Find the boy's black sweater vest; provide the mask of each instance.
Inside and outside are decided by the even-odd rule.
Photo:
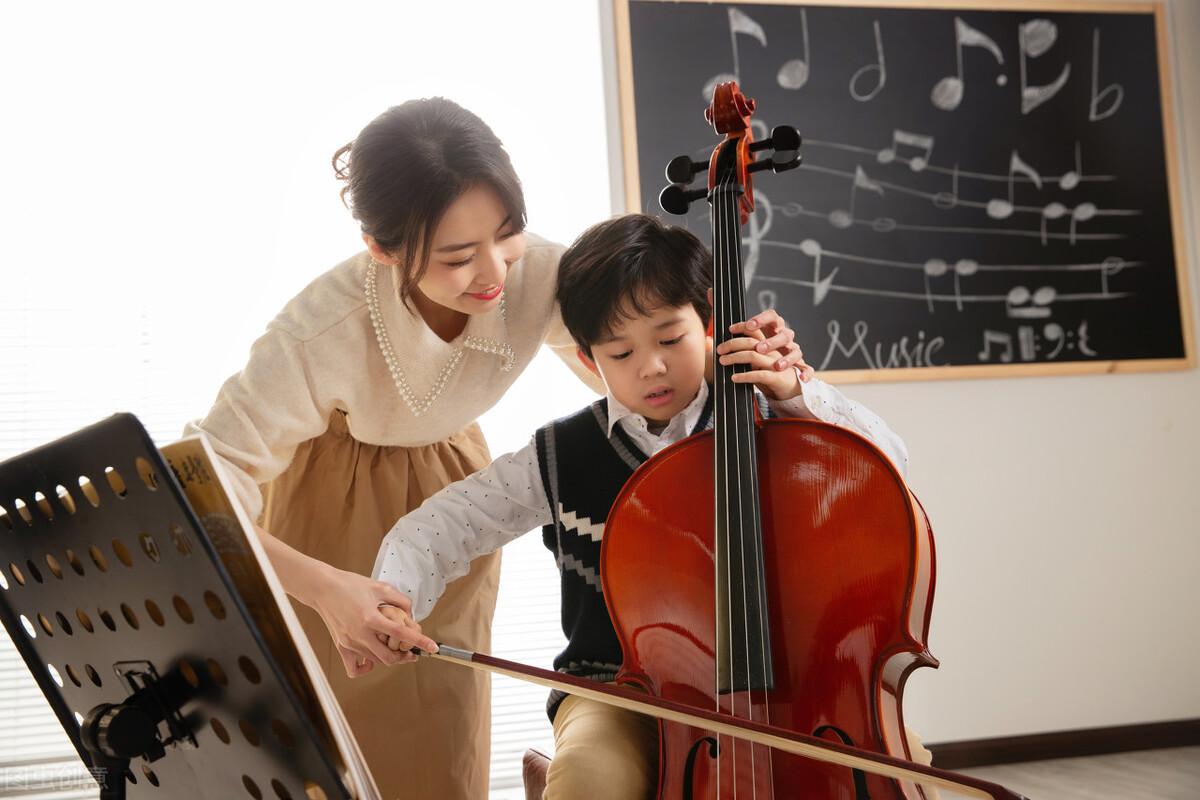
[[[554,659],[555,670],[600,681],[612,681],[622,662],[622,652],[605,605],[600,578],[601,541],[608,514],[624,483],[647,458],[618,423],[608,437],[607,397],[570,416],[552,422],[536,432],[535,442],[542,480],[554,522],[543,528],[543,542],[554,555],[561,574],[562,628],[569,641],[566,648]],[[692,433],[712,427],[712,396],[711,392]],[[564,694],[554,690],[546,707],[552,720]],[[764,417],[771,415],[764,398],[757,394]]]

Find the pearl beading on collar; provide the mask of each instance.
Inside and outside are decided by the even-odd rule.
[[[510,372],[515,363],[515,356],[511,346],[506,343],[472,335],[465,338],[461,347],[457,347],[446,362],[429,392],[421,400],[417,399],[400,368],[379,308],[377,285],[377,273],[378,263],[372,259],[367,268],[364,284],[364,291],[375,336],[396,389],[414,416],[420,416],[427,412],[443,391],[448,380],[463,359],[465,347],[500,356],[502,360],[502,371]],[[500,304],[501,319],[506,319],[506,297],[502,296]]]

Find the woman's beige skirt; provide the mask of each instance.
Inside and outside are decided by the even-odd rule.
[[[490,739],[490,685],[486,675],[433,660],[389,667],[378,666],[364,677],[349,679],[326,627],[314,610],[294,602],[298,615],[334,689],[385,800],[483,800],[488,794]],[[263,528],[298,550],[341,569],[369,576],[382,539],[396,520],[441,488],[486,466],[491,461],[481,432],[475,423],[441,443],[409,448],[362,444],[349,434],[343,413],[336,412],[326,433],[301,445],[287,471],[267,486]],[[469,574],[451,583],[421,628],[433,640],[490,653],[490,629],[498,590],[500,553],[475,560]]]

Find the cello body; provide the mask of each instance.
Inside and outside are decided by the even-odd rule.
[[[712,711],[715,702],[728,713],[911,760],[904,732],[901,698],[906,677],[919,665],[937,666],[926,645],[935,575],[933,540],[925,513],[887,457],[857,433],[815,420],[769,420],[759,423],[757,435],[763,551],[774,682],[768,690],[714,695],[717,649],[715,639],[713,433],[701,432],[663,451],[634,474],[624,488],[604,531],[602,582],[625,659],[616,681],[636,685],[653,694]],[[744,796],[821,800],[858,798],[864,781],[872,798],[920,798],[919,787],[719,737],[675,723],[660,723],[660,798],[717,798]]]

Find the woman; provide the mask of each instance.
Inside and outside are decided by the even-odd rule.
[[[407,102],[380,115],[334,156],[335,172],[349,183],[342,192],[362,229],[367,249],[318,278],[287,304],[252,348],[246,368],[225,383],[208,415],[188,430],[205,432],[229,469],[248,512],[260,521],[262,538],[361,746],[384,797],[446,799],[487,797],[490,720],[489,684],[485,676],[428,661],[399,672],[372,668],[399,660],[377,637],[399,628],[376,610],[364,620],[362,610],[385,602],[408,605],[394,588],[368,578],[382,539],[396,520],[438,489],[487,465],[491,459],[475,420],[498,400],[545,343],[591,386],[601,388],[580,363],[553,300],[560,247],[524,232],[525,208],[520,183],[500,142],[482,120],[448,100],[435,98]],[[433,639],[487,652],[498,585],[499,553],[475,562],[468,574],[451,585],[421,628]],[[801,361],[791,333],[773,311],[756,317],[785,369]],[[419,705],[428,711],[420,727],[402,725],[395,710]]]

